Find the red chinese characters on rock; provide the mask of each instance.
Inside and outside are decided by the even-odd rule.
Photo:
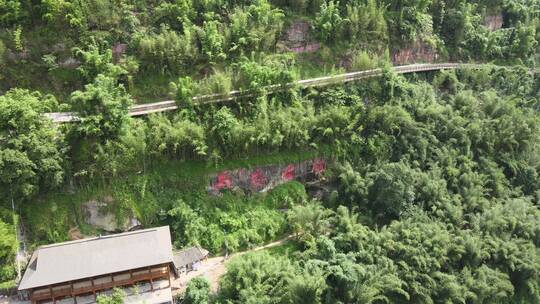
[[[326,162],[322,159],[316,159],[313,161],[312,168],[312,172],[316,175],[320,175],[324,173],[326,166]]]
[[[289,164],[282,172],[281,174],[282,180],[287,181],[289,181],[295,178],[295,173],[296,169],[294,165],[293,164]]]
[[[264,174],[263,170],[259,169],[257,169],[250,174],[250,182],[252,187],[256,189],[260,189],[264,187],[267,183],[268,179]]]
[[[296,163],[283,164],[277,165],[268,165],[257,168],[240,168],[233,170],[223,171],[212,175],[207,190],[214,195],[218,195],[221,191],[226,190],[239,189],[253,193],[266,191],[270,190],[280,184],[294,180],[298,180],[302,182],[307,182],[322,178],[328,165],[325,159],[317,158]]]
[[[232,179],[229,173],[230,172],[223,172],[219,174],[218,174],[216,178],[216,182],[214,184],[213,188],[216,190],[228,189],[232,188]]]

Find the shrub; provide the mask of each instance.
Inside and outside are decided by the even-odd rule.
[[[205,21],[202,27],[197,28],[198,37],[200,42],[201,48],[201,53],[208,64],[213,65],[226,59],[226,53],[224,52],[224,48],[225,44],[224,37],[220,30],[222,26],[218,21],[213,20],[211,21]]]
[[[185,26],[181,35],[174,31],[166,27],[162,27],[158,34],[140,34],[134,38],[136,52],[141,61],[142,69],[149,71],[156,71],[162,74],[168,73],[171,74],[177,74],[180,70],[185,69],[197,61],[199,53],[195,45],[196,39],[194,28],[191,26]]]
[[[172,82],[170,85],[173,93],[175,97],[175,100],[180,107],[186,107],[186,106],[190,107],[192,106],[195,88],[193,80],[188,76],[180,77],[177,82]]]
[[[206,77],[197,83],[197,95],[216,94],[222,94],[226,95],[233,90],[232,77],[231,73],[227,71],[224,72],[220,71],[215,71],[215,72]]]
[[[297,78],[296,74],[292,69],[292,58],[286,54],[282,56],[270,57],[263,58],[260,63],[252,59],[250,60],[244,57],[238,64],[239,71],[238,80],[238,87],[241,89],[245,89],[258,90],[270,85],[283,84],[291,83]]]
[[[184,297],[184,298],[182,303],[189,304],[210,304],[210,284],[206,278],[202,277],[197,277],[189,281]]]
[[[0,220],[0,284],[14,279],[16,274],[15,264],[14,262],[17,249],[17,243],[14,231],[14,227]]]
[[[331,0],[322,4],[314,22],[313,26],[319,37],[321,41],[330,43],[338,40],[342,37],[342,33],[344,22],[340,12],[339,6],[339,2],[335,2]]]
[[[15,24],[22,19],[27,12],[21,8],[21,2],[13,0],[0,0],[0,25],[7,27],[11,26]]]
[[[230,50],[236,54],[248,54],[253,51],[266,51],[274,47],[279,34],[282,28],[284,15],[280,9],[273,8],[271,4],[266,0],[258,0],[249,6],[243,9],[237,8],[230,16],[230,25],[229,30],[231,47]]]

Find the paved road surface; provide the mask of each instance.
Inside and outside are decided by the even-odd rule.
[[[264,88],[267,93],[270,93],[297,86],[305,88],[310,87],[319,87],[341,83],[345,83],[362,79],[379,76],[383,73],[383,69],[378,68],[367,70],[302,80],[293,83],[272,85]],[[396,73],[400,74],[424,72],[450,69],[469,68],[479,68],[482,64],[448,63],[435,63],[433,64],[414,64],[391,67]],[[175,110],[177,107],[175,100],[166,100],[166,101],[144,104],[140,104],[132,106],[129,111],[129,116],[137,116],[160,112]],[[241,91],[235,90],[224,94],[213,94],[193,97],[193,103],[200,104],[216,103],[220,102],[229,101],[237,98],[254,96],[258,92],[248,91]],[[74,112],[55,112],[44,114],[52,119],[55,123],[75,122],[80,120]]]

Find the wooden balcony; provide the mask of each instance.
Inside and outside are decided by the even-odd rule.
[[[158,268],[148,268],[146,273],[133,274],[141,271],[142,270],[137,270],[107,275],[112,279],[108,282],[99,284],[94,283],[98,278],[94,278],[83,280],[91,282],[90,286],[75,288],[74,284],[82,281],[76,281],[65,283],[56,286],[51,286],[47,289],[36,290],[31,293],[30,300],[34,303],[39,303],[43,301],[53,301],[68,297],[74,297],[82,295],[94,294],[103,291],[117,287],[122,287],[131,286],[141,282],[150,282],[152,291],[154,287],[152,283],[153,281],[162,279],[169,280],[169,287],[170,285],[170,278],[169,265]],[[114,277],[129,274],[129,278],[120,280],[115,280]],[[69,283],[69,286],[62,288],[58,288],[58,286],[63,286]],[[104,276],[99,277],[104,279]]]

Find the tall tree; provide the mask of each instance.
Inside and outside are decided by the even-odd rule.
[[[0,191],[3,197],[19,197],[24,198],[36,193],[41,189],[47,189],[59,185],[63,178],[63,137],[57,130],[50,119],[46,118],[43,113],[51,110],[56,104],[56,100],[51,96],[42,96],[41,94],[19,89],[14,89],[7,92],[4,96],[0,96]]]
[[[0,220],[0,284],[7,281],[11,280],[15,278],[16,272],[14,260],[16,254],[17,246],[17,241],[15,235],[14,230],[12,226],[7,224]]]
[[[80,122],[75,126],[75,130],[81,135],[89,139],[94,139],[102,143],[108,140],[117,138],[120,134],[124,125],[127,121],[129,108],[132,103],[132,99],[123,86],[117,84],[114,78],[100,74],[96,78],[93,83],[86,85],[84,91],[77,91],[72,94],[71,99],[74,110],[80,118]]]

